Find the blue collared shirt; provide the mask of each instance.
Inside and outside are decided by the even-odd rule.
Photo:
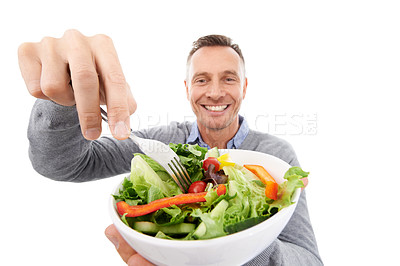
[[[246,121],[243,117],[239,115],[239,125],[240,125],[239,129],[235,135],[227,144],[227,149],[237,149],[242,144],[244,140],[247,136],[249,132],[249,127]],[[206,147],[206,148],[210,149],[209,145],[204,142],[200,134],[197,124],[197,122],[195,122],[192,126],[190,134],[187,139],[186,143],[189,144],[197,144],[202,147]]]

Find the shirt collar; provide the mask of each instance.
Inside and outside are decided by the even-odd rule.
[[[227,144],[227,148],[230,149],[235,149],[239,148],[242,143],[247,136],[249,132],[249,127],[247,122],[244,118],[244,117],[239,115],[239,125],[240,125],[239,129],[235,135]],[[192,124],[191,131],[187,139],[186,143],[189,144],[197,144],[202,147],[210,148],[203,140],[198,129],[197,122],[196,122]]]

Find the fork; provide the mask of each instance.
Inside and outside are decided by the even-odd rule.
[[[130,128],[130,134],[129,138],[141,149],[143,153],[147,155],[157,162],[166,170],[176,183],[184,194],[187,192],[192,182],[188,173],[186,169],[182,164],[177,154],[167,145],[159,141],[150,139],[146,139],[135,136]],[[107,113],[104,109],[100,107],[101,111],[101,116],[104,121],[108,124],[108,118]]]

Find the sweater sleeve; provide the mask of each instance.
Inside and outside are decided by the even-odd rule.
[[[68,107],[59,105],[51,101],[38,99],[34,105],[31,114],[28,128],[29,150],[29,156],[33,167],[37,172],[46,177],[59,181],[81,182],[86,181],[90,181],[125,173],[130,171],[130,161],[133,157],[133,153],[140,151],[130,139],[120,141],[113,138],[103,137],[94,141],[89,141],[85,139],[81,133],[77,112],[75,106]]]

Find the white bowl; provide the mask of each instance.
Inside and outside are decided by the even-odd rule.
[[[161,239],[143,234],[129,227],[122,222],[116,208],[116,202],[111,195],[109,207],[112,220],[118,230],[131,247],[148,260],[157,265],[240,265],[245,263],[259,254],[273,242],[284,228],[295,210],[300,193],[300,188],[294,194],[292,199],[295,203],[288,207],[283,209],[273,216],[265,221],[257,225],[242,231],[229,235],[213,239],[203,240],[192,240],[188,241]],[[238,164],[258,164],[264,166],[271,175],[280,183],[284,181],[283,177],[285,173],[291,166],[280,159],[273,156],[258,152],[243,150],[222,150],[221,153],[229,152],[234,162]],[[122,181],[112,193],[117,194],[122,185]]]

